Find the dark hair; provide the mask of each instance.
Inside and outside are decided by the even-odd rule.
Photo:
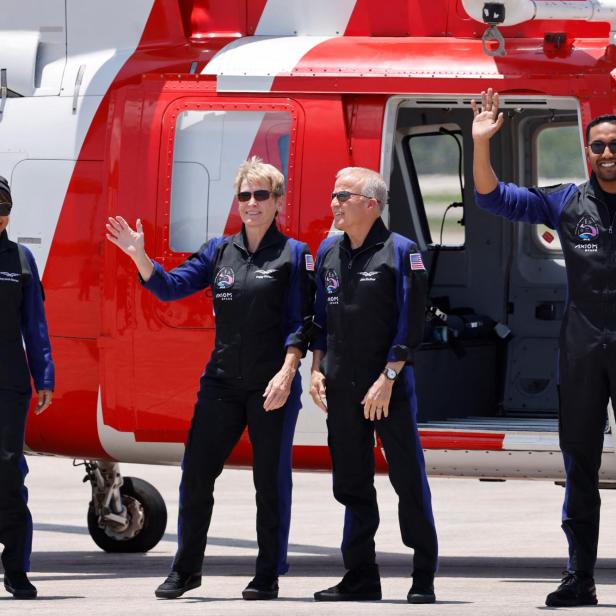
[[[8,202],[8,207],[9,211],[12,204],[12,199],[9,185],[7,179],[0,175],[0,194],[3,195]]]
[[[598,125],[602,123],[607,123],[616,124],[616,115],[610,114],[601,115],[596,117],[590,121],[586,127],[586,132],[585,130],[586,137],[586,141],[588,144],[590,131],[593,127]]]

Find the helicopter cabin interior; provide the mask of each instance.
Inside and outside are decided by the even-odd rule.
[[[382,169],[390,178],[389,224],[392,230],[416,239],[424,255],[429,275],[430,310],[424,340],[416,359],[419,423],[431,427],[475,429],[557,431],[557,352],[559,331],[566,297],[566,273],[557,233],[543,226],[511,222],[478,209],[474,202],[472,171],[472,119],[469,97],[447,97],[398,98],[391,100],[384,127],[391,140],[384,140]],[[587,174],[583,153],[579,106],[575,99],[505,96],[500,98],[506,121],[491,143],[492,163],[500,180],[530,186],[585,181]]]

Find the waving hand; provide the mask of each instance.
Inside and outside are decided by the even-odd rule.
[[[109,217],[106,226],[107,231],[106,238],[111,242],[117,246],[134,261],[142,278],[146,281],[151,277],[153,270],[153,266],[151,261],[145,252],[144,243],[144,234],[142,224],[140,219],[136,219],[136,230],[133,230],[121,216]]]
[[[475,100],[471,100],[471,107],[474,114],[474,118],[472,128],[472,136],[475,141],[488,141],[502,127],[504,120],[503,112],[498,113],[499,101],[499,94],[494,92],[492,88],[488,88],[487,92],[482,90],[481,95],[481,107],[480,109]]]

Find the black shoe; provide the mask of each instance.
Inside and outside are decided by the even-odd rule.
[[[562,580],[557,590],[548,595],[545,602],[547,606],[554,607],[566,607],[590,605],[596,605],[597,601],[595,584],[592,575],[574,571],[564,571]]]
[[[278,582],[278,578],[274,576],[263,575],[257,574],[242,592],[243,599],[248,600],[269,600],[277,598],[279,589]]]
[[[415,571],[413,575],[413,583],[407,595],[407,602],[414,604],[420,604],[435,603],[436,599],[434,589],[434,574],[432,573],[421,571]]]
[[[189,590],[199,587],[201,584],[201,573],[188,574],[172,570],[166,579],[155,591],[155,596],[159,598],[170,599],[174,599],[179,597]]]
[[[17,572],[11,572],[5,571],[4,576],[4,586],[7,591],[12,594],[15,599],[35,599],[37,596],[37,589],[29,581],[26,573],[21,571]]]
[[[372,565],[365,565],[348,571],[339,584],[330,588],[314,593],[314,601],[373,601],[380,600],[382,596],[378,566],[374,564]]]

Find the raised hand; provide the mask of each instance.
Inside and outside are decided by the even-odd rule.
[[[498,113],[499,101],[499,96],[491,87],[487,91],[481,91],[481,108],[479,108],[475,100],[471,100],[471,107],[474,114],[474,118],[472,128],[472,136],[475,141],[489,141],[492,137],[502,127],[504,120],[503,112]]]
[[[106,227],[107,231],[106,238],[121,249],[125,253],[133,258],[138,256],[144,254],[144,238],[143,227],[139,218],[136,222],[136,230],[133,230],[121,216],[109,217]]]
[[[142,224],[140,219],[136,219],[136,230],[133,230],[121,216],[114,217],[110,217],[106,226],[107,231],[106,238],[111,242],[117,246],[133,260],[143,280],[148,281],[152,275],[154,267],[152,262],[146,254],[144,246],[144,234]]]

